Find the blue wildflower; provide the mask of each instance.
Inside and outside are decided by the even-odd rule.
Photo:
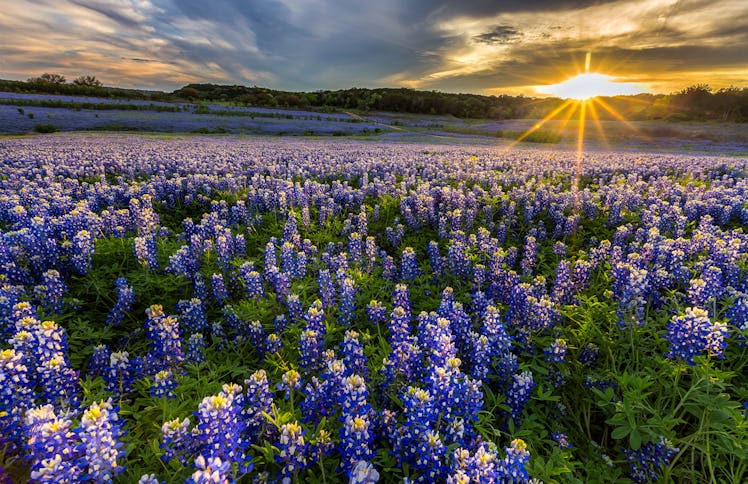
[[[111,481],[112,477],[122,472],[125,468],[120,465],[125,456],[123,445],[120,439],[122,432],[118,417],[118,409],[114,407],[110,400],[91,404],[89,408],[84,411],[81,420],[80,438],[85,449],[81,465],[85,466],[87,479],[96,482],[104,482]]]
[[[332,308],[335,304],[335,289],[330,271],[325,269],[320,271],[318,278],[319,294],[322,305],[325,308]]]
[[[278,447],[280,452],[276,459],[279,463],[283,463],[282,474],[285,477],[290,477],[305,469],[310,465],[308,453],[309,446],[305,441],[304,436],[305,432],[297,422],[283,424],[280,429],[280,438]]]
[[[189,338],[186,345],[185,356],[185,360],[193,364],[199,364],[205,361],[204,351],[206,346],[204,337],[202,333],[192,333]]]
[[[155,374],[153,383],[150,388],[150,395],[156,398],[175,398],[174,390],[177,386],[172,370],[162,370]]]
[[[509,416],[518,424],[521,418],[522,413],[531,396],[532,389],[535,385],[531,371],[526,371],[514,375],[511,386],[507,394],[506,399],[507,404],[510,408]]]
[[[557,432],[552,434],[551,433],[551,438],[559,444],[559,448],[564,449],[568,449],[573,447],[568,441],[568,436],[564,433]]]
[[[628,450],[624,449],[623,452],[631,469],[631,479],[638,483],[645,483],[657,481],[662,470],[669,465],[672,459],[680,450],[672,446],[670,442],[663,437],[660,437],[658,442],[649,442],[643,445],[638,450]]]
[[[198,419],[197,426],[198,432],[197,437],[201,444],[201,455],[207,458],[220,457],[222,461],[239,463],[240,472],[248,472],[252,468],[251,458],[245,453],[249,443],[244,440],[246,422],[241,416],[243,404],[243,397],[240,386],[231,384],[225,384],[221,392],[216,395],[205,397],[200,404],[196,415]]]
[[[135,295],[132,287],[128,283],[127,278],[120,277],[115,280],[115,286],[117,294],[117,301],[108,314],[106,321],[107,324],[113,326],[119,326],[124,318],[126,312],[130,310],[135,301]]]
[[[140,237],[135,237],[133,240],[133,248],[137,261],[144,267],[151,270],[155,270],[159,268],[157,257],[157,250],[155,238],[153,234]]]
[[[177,304],[177,308],[180,312],[180,325],[184,332],[185,336],[191,335],[195,333],[205,333],[209,326],[205,312],[202,300],[198,298],[193,298],[188,300],[180,300]]]
[[[235,482],[231,475],[231,461],[223,459],[217,456],[206,458],[200,455],[195,458],[194,464],[197,469],[185,482],[187,484],[232,484]]]
[[[197,450],[196,446],[197,442],[194,435],[190,431],[190,421],[187,417],[181,421],[177,418],[164,423],[161,428],[161,440],[160,449],[164,451],[161,459],[168,462],[177,458],[182,465],[186,465],[188,459],[192,457],[193,453]]]
[[[259,299],[263,297],[265,293],[261,275],[254,268],[250,263],[244,263],[240,268],[240,280],[243,282],[246,296],[251,299]]]
[[[564,363],[568,349],[568,346],[565,340],[561,338],[557,338],[548,348],[544,349],[544,353],[546,356],[546,361],[550,363],[558,363],[556,364]]]
[[[719,358],[724,358],[725,340],[728,334],[726,324],[717,322],[711,323],[707,313],[704,309],[693,307],[695,308],[687,308],[685,314],[680,316],[674,316],[667,325],[668,332],[665,338],[670,344],[670,351],[666,353],[667,357],[680,359],[691,365],[695,365],[693,358],[700,353],[706,351],[710,354]]]
[[[363,346],[358,340],[358,333],[351,330],[347,330],[342,345],[341,351],[346,369],[346,375],[357,374],[363,376],[365,380],[368,377],[367,360],[364,354],[364,350]]]
[[[64,416],[57,416],[51,404],[31,409],[25,414],[25,423],[27,431],[27,447],[31,470],[30,476],[33,481],[44,483],[75,482],[82,480],[83,472],[80,463],[80,452],[78,446],[78,439],[71,420]]]
[[[215,299],[219,305],[223,305],[229,296],[226,287],[223,276],[222,274],[213,274],[211,277],[211,284],[213,295]]]
[[[371,300],[367,306],[366,310],[369,320],[372,324],[377,325],[381,324],[385,322],[387,318],[387,308],[380,302],[376,300]]]
[[[344,326],[352,324],[356,307],[356,292],[355,283],[353,279],[349,277],[345,277],[342,281],[339,296],[339,304],[338,323]]]
[[[75,270],[81,274],[86,274],[89,270],[94,252],[95,251],[93,234],[86,230],[81,230],[73,237],[73,250],[72,263]]]
[[[420,276],[421,272],[418,266],[414,249],[411,247],[407,247],[402,251],[401,274],[401,278],[404,280],[412,280]]]

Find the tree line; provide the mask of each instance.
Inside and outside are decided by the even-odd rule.
[[[93,97],[132,100],[169,101],[175,100],[174,94],[158,91],[151,91],[104,86],[95,76],[82,75],[69,82],[64,75],[45,73],[37,77],[30,78],[26,81],[0,80],[0,92],[31,93]]]
[[[461,118],[508,119],[543,118],[561,105],[563,100],[556,98],[535,98],[523,96],[498,95],[457,94],[434,91],[421,91],[405,88],[380,88],[376,89],[356,88],[332,91],[326,90],[311,92],[286,92],[259,87],[233,86],[209,84],[190,84],[172,93],[179,98],[197,101],[222,101],[254,106],[373,111],[386,111],[419,114],[450,115]],[[704,84],[698,84],[671,94],[645,94],[599,98],[610,110],[598,106],[597,113],[601,119],[615,119],[614,111],[627,119],[636,120],[661,120],[678,121],[697,120],[748,121],[748,88],[726,88],[715,90]]]
[[[404,113],[450,115],[460,118],[503,119],[542,118],[558,107],[563,101],[558,98],[534,98],[526,96],[459,94],[401,88],[355,88],[339,90],[322,90],[311,92],[291,92],[252,86],[205,84],[189,84],[172,92],[150,91],[106,87],[93,76],[81,76],[69,82],[61,75],[48,73],[25,81],[0,81],[0,91],[61,94],[158,101],[221,102],[250,106],[308,109],[318,111],[356,110],[361,111],[387,111]],[[714,90],[705,84],[698,84],[670,94],[645,94],[599,98],[610,110],[600,107],[596,110],[600,119],[615,119],[614,111],[629,120],[707,121],[712,120],[748,122],[748,88],[731,87]]]

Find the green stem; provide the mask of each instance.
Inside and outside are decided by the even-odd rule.
[[[716,483],[716,479],[714,473],[714,468],[711,460],[710,437],[708,431],[704,433],[706,441],[706,450],[705,454],[707,462],[707,467],[709,471],[710,479],[710,483]],[[704,420],[707,422],[707,431],[710,426],[710,412],[709,408],[704,408],[702,421],[699,429],[703,429]],[[709,378],[709,366],[707,363],[706,370],[707,396],[707,401],[711,400],[710,392],[711,388],[711,382]]]
[[[319,466],[321,470],[322,479],[323,483],[327,483],[326,478],[325,470],[321,456],[320,455],[319,462]]]
[[[700,378],[696,383],[691,386],[681,398],[679,402],[673,410],[672,415],[674,418],[679,419],[678,411],[679,411],[687,400],[687,399],[690,394],[701,381]]]
[[[635,372],[638,372],[638,352],[636,347],[634,343],[634,333],[636,329],[633,325],[629,328],[630,344],[631,350],[633,354],[634,358],[634,368]]]

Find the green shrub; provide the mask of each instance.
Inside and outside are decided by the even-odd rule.
[[[223,134],[229,132],[223,127],[218,127],[214,129],[211,129],[207,127],[203,127],[191,131],[191,133],[200,134]]]
[[[55,125],[51,124],[45,124],[39,123],[34,126],[34,131],[38,133],[53,133],[57,131],[58,131],[58,129]]]

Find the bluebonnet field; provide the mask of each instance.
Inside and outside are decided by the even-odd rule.
[[[521,482],[527,480],[578,482],[744,482],[748,463],[747,376],[748,256],[746,159],[651,153],[587,153],[575,186],[576,153],[518,148],[503,154],[494,149],[409,144],[225,138],[158,140],[145,137],[53,135],[0,141],[0,317],[0,482],[225,482]]]
[[[40,94],[25,94],[0,92],[0,133],[18,134],[38,131],[37,125],[52,126],[55,131],[126,131],[228,133],[282,135],[349,135],[373,133],[382,130],[381,125],[341,113],[336,114],[294,110],[208,104],[173,103]]]

